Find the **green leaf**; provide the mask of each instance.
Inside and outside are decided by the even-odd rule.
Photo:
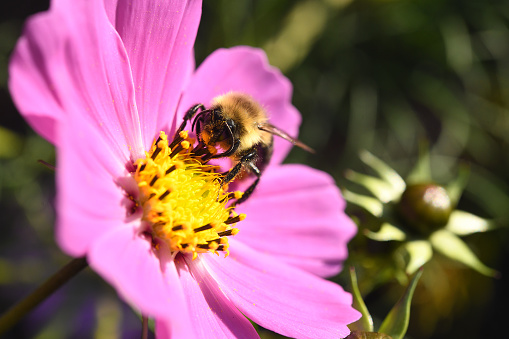
[[[448,223],[445,227],[445,229],[457,235],[461,236],[479,232],[483,232],[495,229],[495,225],[492,221],[485,219],[464,211],[458,210],[454,210],[451,215]]]
[[[373,324],[373,320],[363,300],[358,286],[356,273],[354,267],[350,267],[349,274],[350,272],[350,280],[352,289],[353,301],[353,307],[361,313],[362,317],[357,321],[349,326],[352,331],[363,331],[372,332],[374,329]]]
[[[361,195],[350,191],[345,189],[342,190],[344,199],[351,203],[359,206],[363,208],[376,217],[381,217],[383,213],[383,204],[378,200],[372,197]]]
[[[433,250],[431,244],[426,240],[416,240],[407,242],[403,245],[409,256],[409,260],[406,269],[406,273],[410,275],[413,274],[421,267],[431,259],[433,254]]]
[[[378,331],[389,335],[394,339],[402,339],[407,331],[410,315],[410,308],[412,297],[419,279],[423,271],[421,268],[415,275],[401,298],[391,310],[383,322]]]
[[[459,237],[447,230],[439,230],[430,235],[430,240],[435,250],[436,250],[445,256],[453,260],[460,262],[486,276],[494,277],[500,275],[497,271],[490,268],[483,264],[464,242]]]
[[[386,203],[396,199],[400,196],[400,192],[396,190],[387,182],[378,178],[366,175],[351,170],[345,171],[345,177],[351,181],[363,186],[367,189],[378,199],[382,202]]]
[[[392,186],[394,191],[397,192],[398,196],[402,194],[406,187],[405,181],[402,178],[397,172],[388,165],[378,158],[373,155],[369,152],[364,150],[360,154],[360,159],[366,164],[374,169],[380,176],[383,179]]]
[[[364,231],[364,234],[369,238],[373,240],[380,241],[404,241],[406,238],[406,234],[402,230],[395,226],[387,222],[382,224],[378,232],[374,232],[367,230]]]

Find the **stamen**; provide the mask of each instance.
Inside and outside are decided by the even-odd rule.
[[[154,161],[155,159],[161,150],[160,148],[156,148],[156,149],[152,155],[151,157]]]
[[[242,212],[242,214],[229,218],[224,222],[226,224],[230,224],[238,222],[244,220],[246,218],[246,214],[243,214]]]
[[[186,131],[181,131],[175,138],[169,146],[170,149],[172,149],[179,143],[183,140],[187,139],[188,137],[188,132]]]
[[[208,224],[203,226],[202,226],[195,229],[194,230],[195,234],[196,233],[203,231],[208,230],[213,228],[212,225]]]
[[[226,231],[220,232],[217,234],[221,237],[226,236],[231,236],[235,235],[240,231],[236,228],[232,229]]]
[[[153,178],[149,184],[151,186],[153,186],[158,179],[159,178],[157,174],[153,177]]]
[[[180,162],[178,162],[173,165],[167,170],[166,170],[165,174],[167,175],[174,171],[174,170],[178,169],[182,169],[184,166],[185,165]]]
[[[179,153],[184,150],[189,148],[190,147],[190,143],[187,141],[183,141],[171,152],[170,157],[171,158],[172,158],[178,153]]]
[[[158,199],[161,200],[162,200],[171,193],[169,192],[171,191],[167,190],[162,194],[160,195]]]
[[[203,249],[210,249],[210,248],[209,244],[198,244],[197,247]]]

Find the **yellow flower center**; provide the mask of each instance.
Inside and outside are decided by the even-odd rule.
[[[200,145],[193,149],[194,140],[190,139],[187,132],[183,131],[169,144],[166,134],[162,132],[144,159],[139,159],[135,162],[136,166],[134,177],[138,185],[140,193],[138,203],[143,209],[142,220],[149,222],[153,245],[157,249],[161,241],[166,242],[172,252],[192,253],[193,259],[197,257],[198,253],[223,251],[226,257],[229,253],[227,237],[238,233],[238,229],[233,227],[238,222],[245,218],[245,214],[237,215],[232,206],[228,207],[228,201],[233,198],[237,199],[243,196],[241,192],[228,193],[223,190],[221,183],[222,174],[217,172],[218,167],[206,164],[214,150],[205,148]]]

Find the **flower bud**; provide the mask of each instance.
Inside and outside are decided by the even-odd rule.
[[[446,225],[449,219],[452,209],[452,204],[447,192],[443,187],[433,184],[415,184],[407,186],[401,197],[397,208],[400,216],[407,224],[411,228],[421,233],[428,234]]]

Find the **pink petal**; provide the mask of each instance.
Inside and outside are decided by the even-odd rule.
[[[346,325],[360,318],[360,314],[350,306],[352,301],[351,295],[347,293],[338,285],[280,262],[277,258],[252,249],[231,238],[230,243],[230,256],[226,258],[209,255],[200,256],[206,267],[221,289],[240,311],[257,324],[286,336],[302,338],[335,338],[347,336],[350,331]]]
[[[240,231],[235,237],[240,241],[259,251],[276,255],[285,262],[321,276],[331,276],[336,274],[340,271],[343,261],[348,257],[347,243],[356,232],[356,225],[344,214],[345,203],[332,178],[325,173],[302,165],[270,166],[262,176],[260,182],[253,195],[244,203],[237,207],[237,212],[247,214],[246,219],[237,225]]]
[[[54,30],[51,24],[51,17],[60,17],[59,13],[44,12],[34,16],[26,23],[24,33],[18,41],[11,58],[9,66],[9,86],[11,94],[18,108],[25,118],[38,133],[52,143],[56,143],[55,123],[64,113],[56,91],[58,84],[54,77],[59,73],[50,71],[46,65],[48,59],[55,60],[57,64],[62,64],[64,56],[62,54],[61,39],[54,35]],[[42,37],[46,37],[42,44]]]
[[[166,253],[160,254],[163,260],[154,254],[150,241],[139,237],[133,228],[127,225],[110,232],[94,243],[88,256],[88,261],[91,267],[116,289],[125,300],[141,310],[142,314],[165,320],[166,325],[158,330],[176,338],[194,338],[195,334],[191,322],[189,310],[186,303],[184,289],[180,282],[175,264]],[[160,252],[164,252],[163,248]]]
[[[184,85],[190,75],[187,70],[195,65],[192,51],[201,15],[201,0],[175,1],[147,0],[143,1],[121,0],[106,0],[105,5],[111,21],[124,43],[131,65],[136,93],[136,100],[141,120],[143,137],[145,145],[150,145],[163,125],[173,121],[178,101]]]
[[[120,155],[116,154],[97,129],[84,117],[75,115],[63,117],[61,125],[58,151],[57,175],[57,186],[58,190],[57,203],[58,214],[57,227],[57,241],[66,253],[75,256],[83,256],[94,241],[113,228],[124,226],[128,209],[125,191],[116,183],[118,179],[127,175],[124,162]]]
[[[189,260],[180,255],[175,260],[181,283],[185,292],[186,300],[192,315],[193,327],[195,330],[198,338],[259,338],[257,333],[249,321],[236,308],[225,296],[218,286],[216,282],[212,279],[199,260]]]
[[[102,0],[53,1],[50,11],[34,17],[28,21],[12,57],[10,67],[10,88],[14,99],[20,110],[27,118],[37,131],[54,143],[57,139],[55,135],[55,124],[59,122],[63,115],[78,114],[85,116],[99,128],[109,144],[116,145],[118,155],[126,152],[134,157],[142,156],[145,148],[142,142],[139,119],[135,102],[133,83],[128,58],[121,40],[107,18]]]
[[[184,92],[178,113],[177,124],[181,121],[183,115],[188,108],[197,103],[203,103],[209,105],[214,97],[232,91],[239,91],[249,94],[265,108],[270,118],[270,122],[293,136],[297,136],[300,122],[300,115],[291,103],[292,87],[288,79],[281,74],[279,70],[269,65],[267,58],[262,50],[243,46],[226,49],[220,49],[211,54],[199,67]],[[291,143],[280,138],[275,138],[275,143],[272,164],[281,163],[291,148]]]

